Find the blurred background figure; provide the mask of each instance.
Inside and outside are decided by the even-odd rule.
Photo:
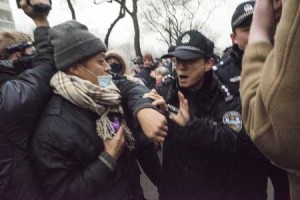
[[[20,32],[0,32],[0,82],[1,84],[10,79],[11,79],[32,66],[31,60],[33,55],[35,51],[30,35]]]
[[[122,53],[116,50],[111,50],[107,52],[106,53],[106,58],[105,58],[108,64],[109,64],[111,68],[111,72],[121,75],[127,76],[126,77],[127,79],[140,84],[144,85],[144,83],[141,79],[134,77],[129,73],[128,68],[127,62],[124,57]]]
[[[111,71],[115,73],[123,75],[123,74],[127,73],[127,65],[125,60],[121,53],[115,50],[111,50],[106,53],[106,59],[107,63],[111,66]]]
[[[166,58],[168,59],[168,63],[166,67],[167,67],[171,75],[174,76],[176,75],[176,69],[175,71],[176,63],[176,57],[172,57],[170,58]],[[175,50],[175,46],[170,46],[168,49],[168,53],[170,53],[174,51]]]
[[[163,80],[165,76],[169,75],[170,73],[168,69],[168,68],[162,66],[160,67],[159,67],[154,70],[155,74],[156,84],[155,86],[156,88],[161,86],[163,84]]]
[[[138,58],[135,58],[131,61],[133,65],[132,67],[131,74],[134,75],[138,74],[141,70],[143,67],[143,61],[140,57],[136,57]]]
[[[156,88],[155,87],[155,82],[154,74],[151,75],[151,71],[155,69],[157,67],[154,62],[153,57],[150,53],[146,53],[143,57],[143,69],[137,74],[135,76],[143,80],[146,86],[150,89]]]

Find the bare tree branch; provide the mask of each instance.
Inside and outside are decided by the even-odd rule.
[[[163,33],[158,27],[157,25],[153,19],[151,13],[146,14],[145,11],[143,11],[145,18],[146,19],[148,23],[150,23],[155,30],[159,33],[162,39],[165,43],[169,44],[169,41],[168,40]]]
[[[144,17],[147,22],[146,24],[150,27],[149,30],[154,30],[154,32],[158,33],[164,42],[169,45],[174,43],[183,32],[193,29],[198,30],[209,29],[209,26],[205,26],[208,20],[211,16],[216,7],[229,0],[219,0],[223,2],[222,3],[210,0],[143,0],[147,6],[143,9],[148,11],[143,12]],[[149,13],[151,13],[151,18],[149,18]],[[205,12],[201,11],[205,9]],[[151,22],[148,20],[154,20]],[[146,15],[148,16],[146,20]]]
[[[71,0],[67,0],[67,3],[71,13],[72,17],[72,19],[76,20],[76,17],[74,8],[72,4]]]
[[[125,16],[125,12],[124,7],[125,6],[120,6],[119,14],[118,16],[113,22],[109,28],[106,35],[105,39],[105,43],[108,48],[109,41],[109,38],[112,31],[114,27],[120,19],[121,19]],[[124,5],[126,2],[126,0],[122,0],[122,5]]]
[[[122,6],[124,10],[125,8],[125,10],[128,14],[132,16],[133,14],[133,12],[132,12],[128,9],[126,5],[126,0],[124,5],[123,3],[122,5],[122,1],[118,0],[112,0],[114,1],[119,4],[120,4],[121,8]]]
[[[111,0],[108,2],[113,2],[113,1],[119,4],[121,8],[120,9],[118,18],[115,19],[108,31],[106,40],[107,44],[109,40],[109,35],[111,31],[117,22],[122,18],[124,12],[124,16],[126,11],[131,17],[133,24],[135,34],[134,35],[134,44],[136,55],[137,56],[142,56],[141,52],[140,43],[140,32],[138,19],[137,15],[138,11],[138,0],[132,0],[132,11],[129,10],[126,5],[126,0]],[[95,0],[93,4],[97,4]],[[121,13],[123,14],[120,14]]]

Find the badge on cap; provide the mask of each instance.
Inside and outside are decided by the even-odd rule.
[[[231,129],[238,133],[242,130],[242,118],[239,112],[233,111],[229,111],[231,112],[226,112],[223,116],[223,124],[227,126]]]
[[[251,4],[246,4],[244,7],[244,11],[246,12],[253,11],[254,8],[253,7]]]
[[[190,36],[191,35],[187,34],[183,36],[181,42],[183,44],[189,43],[190,41]]]

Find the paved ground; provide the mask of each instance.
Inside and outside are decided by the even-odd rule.
[[[141,177],[141,182],[144,192],[144,194],[147,200],[158,200],[158,194],[156,186],[155,187],[144,173],[143,173]]]
[[[141,178],[141,183],[144,193],[145,196],[147,200],[158,200],[158,192],[156,186],[154,186],[147,176],[145,174],[141,168],[142,173]],[[158,154],[160,161],[162,160],[162,150],[160,150],[159,149]]]

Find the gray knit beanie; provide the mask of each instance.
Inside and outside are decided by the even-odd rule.
[[[71,65],[83,61],[91,56],[101,52],[106,52],[107,49],[104,43],[98,38],[94,35],[89,32],[86,26],[74,20],[72,20],[53,27],[50,31],[50,38],[51,42],[54,47],[54,57],[56,64],[58,70],[63,70],[69,67]]]

